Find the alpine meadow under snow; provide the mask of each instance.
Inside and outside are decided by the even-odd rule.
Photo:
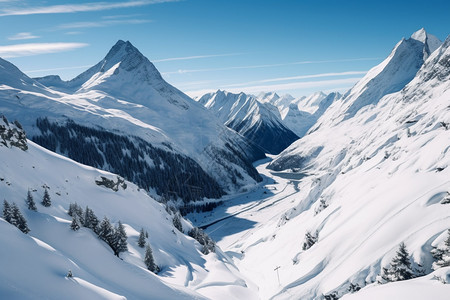
[[[390,55],[344,94],[319,92],[300,98],[269,92],[252,95],[219,90],[193,100],[166,82],[152,63],[129,42],[119,41],[99,63],[70,81],[64,81],[55,75],[32,79],[8,62],[0,58],[0,192],[2,204],[0,223],[0,298],[9,299],[421,299],[448,299],[450,285],[450,37],[443,42],[422,29],[396,44]]]

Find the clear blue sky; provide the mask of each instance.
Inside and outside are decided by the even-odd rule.
[[[363,73],[383,60],[402,37],[408,37],[415,31],[423,27],[443,41],[450,32],[450,0],[409,1],[279,0],[268,1],[234,0],[225,1],[211,0],[186,0],[182,1],[146,0],[80,1],[0,0],[0,56],[12,62],[31,77],[58,74],[64,79],[71,79],[103,58],[118,39],[129,40],[156,65],[167,81],[190,95],[198,95],[204,92],[221,89],[254,93],[261,91],[276,91],[282,94],[287,92],[298,97],[320,90],[327,91],[336,90],[343,91],[352,86]]]

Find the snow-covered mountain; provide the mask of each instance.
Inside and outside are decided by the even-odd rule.
[[[292,183],[287,182],[286,191],[292,190],[292,195],[281,191],[279,198],[264,215],[263,221],[256,224],[226,250],[245,253],[245,257],[235,260],[248,276],[252,276],[259,287],[264,286],[264,297],[279,299],[315,299],[339,297],[364,288],[347,299],[375,299],[402,298],[421,286],[422,295],[435,295],[433,299],[446,299],[450,287],[440,282],[449,282],[450,268],[433,271],[431,250],[444,242],[449,226],[450,207],[447,199],[450,192],[450,112],[449,108],[450,86],[450,37],[433,53],[432,37],[421,30],[410,38],[399,42],[388,59],[370,71],[344,98],[333,103],[309,134],[295,142],[272,161],[268,167],[284,178],[302,178]],[[403,241],[415,275],[430,274],[410,282],[379,284],[384,269],[388,267]],[[281,288],[278,284],[274,269],[279,266]],[[272,274],[273,282],[258,274]],[[247,222],[256,222],[257,216],[249,216]]]
[[[283,112],[284,112],[282,121],[286,126],[294,131],[298,136],[303,137],[308,131],[317,121],[328,108],[331,104],[341,98],[343,96],[336,92],[326,95],[321,92],[317,92],[307,97],[300,98],[289,105]]]
[[[342,96],[338,93],[331,93],[328,95],[322,92],[317,92],[305,97],[295,98],[288,94],[281,96],[274,92],[265,93],[263,92],[257,95],[258,101],[265,104],[269,109],[273,107],[278,110],[278,114],[276,114],[284,125],[295,133],[298,137],[303,137],[333,102],[338,100]]]
[[[6,222],[5,208],[0,218],[0,299],[123,299],[174,299],[256,299],[250,283],[240,275],[239,271],[219,249],[206,255],[202,245],[185,233],[193,230],[192,225],[149,197],[146,192],[131,182],[123,181],[117,175],[82,165],[45,149],[26,139],[19,123],[11,123],[0,117],[0,131],[2,135],[0,146],[0,192],[3,200],[7,201],[11,207],[16,207],[24,218],[30,231],[26,235],[13,225],[15,218]],[[79,225],[83,222],[78,216],[70,217],[67,210],[75,203],[84,210],[88,206],[101,222],[105,215],[114,226],[120,221],[124,226],[127,237],[127,250],[119,254],[120,258],[115,256],[110,246],[100,238],[101,230],[96,231],[84,226],[75,231],[71,227],[75,218]],[[147,233],[145,243],[151,247],[154,260],[160,271],[155,274],[148,270],[144,261],[147,250],[137,244],[141,229]],[[36,211],[30,210],[26,202],[28,191],[36,206]],[[48,208],[40,204],[47,190],[51,204]],[[174,218],[178,218],[181,231],[174,226]],[[73,277],[66,277],[70,270]],[[110,185],[104,183],[118,183]]]
[[[441,45],[441,41],[434,36],[428,33],[423,28],[416,32],[408,39],[403,39],[399,41],[390,54],[384,61],[372,69],[351,89],[344,95],[340,101],[336,101],[323,117],[317,123],[314,127],[318,127],[325,123],[336,124],[345,119],[351,118],[362,108],[369,105],[375,105],[384,95],[399,91],[408,83],[413,79],[423,63],[436,48]]]
[[[8,118],[19,120],[32,138],[43,146],[81,162],[103,169],[116,172],[146,188],[176,198],[180,197],[186,201],[198,199],[203,197],[214,198],[261,180],[251,163],[255,160],[264,157],[264,153],[256,147],[246,142],[245,138],[225,126],[203,107],[163,80],[153,64],[129,42],[119,41],[99,63],[67,83],[56,76],[31,79],[7,61],[0,60],[0,109]]]
[[[197,101],[211,111],[227,126],[235,130],[247,138],[248,140],[257,145],[266,152],[272,154],[278,154],[298,138],[292,131],[282,124],[277,108],[269,103],[263,103],[259,101],[253,96],[244,93],[236,94],[219,90],[217,92],[206,94],[199,98]]]
[[[327,96],[326,94],[320,91],[319,91],[308,96],[299,98],[299,99],[294,102],[298,105],[298,109],[302,111],[309,112],[307,113],[313,114],[318,110],[320,106],[323,106],[322,100],[324,100]]]

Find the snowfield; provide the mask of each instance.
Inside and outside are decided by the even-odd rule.
[[[116,181],[116,175],[76,163],[29,142],[27,152],[14,147],[10,148],[0,146],[0,194],[10,203],[16,203],[28,222],[30,232],[26,235],[0,217],[0,263],[0,299],[62,299],[154,299],[243,299],[257,299],[251,286],[227,257],[218,248],[216,253],[205,255],[200,252],[201,246],[198,242],[174,228],[172,218],[161,205],[132,183],[126,182],[126,189],[120,188],[117,192],[94,183],[102,176]],[[106,215],[114,225],[120,220],[124,224],[128,238],[128,250],[120,255],[120,259],[114,255],[110,247],[102,241],[89,229],[83,227],[77,231],[70,230],[72,218],[67,213],[68,205],[75,202],[83,208],[89,206],[100,220]],[[141,227],[149,233],[148,242],[151,246],[155,260],[161,271],[156,275],[148,271],[143,261],[145,251],[136,244]],[[29,188],[37,206],[37,212],[27,210],[25,200]],[[48,188],[52,203],[48,208],[41,205],[45,184]],[[193,226],[183,220],[183,228],[186,233]],[[70,269],[73,274],[72,278],[65,277]]]
[[[448,100],[450,96],[450,38],[432,54],[422,50],[432,48],[422,42],[422,49],[413,37],[402,51],[410,54],[401,56],[407,61],[414,57],[425,61],[415,74],[409,73],[409,83],[396,92],[387,94],[369,104],[365,93],[354,96],[359,91],[368,91],[375,82],[399,83],[397,76],[406,78],[401,66],[403,62],[394,55],[375,68],[344,97],[334,102],[307,135],[293,144],[270,162],[266,162],[258,167],[264,178],[265,187],[227,202],[224,208],[216,210],[216,214],[196,216],[198,224],[205,224],[208,232],[233,259],[243,274],[252,279],[259,288],[259,294],[262,299],[320,299],[326,296],[353,299],[447,299],[450,291],[448,267],[433,271],[431,249],[442,242],[450,225],[450,205],[441,203],[450,191],[450,113]],[[383,284],[378,283],[383,268],[388,266],[403,241],[406,245],[413,268],[428,275],[407,281]],[[308,249],[303,249],[306,232],[314,233],[318,231],[317,242]],[[344,110],[338,113],[342,107],[354,107],[364,103],[356,113]],[[349,286],[356,285],[363,290],[350,296]],[[422,41],[433,40],[420,31],[412,36],[421,37]],[[397,72],[385,72],[394,68],[392,64],[397,66]],[[404,40],[392,50],[397,52]],[[360,87],[366,81],[368,86]]]

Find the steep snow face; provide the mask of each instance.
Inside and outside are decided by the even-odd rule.
[[[307,113],[313,114],[318,110],[321,105],[322,100],[324,100],[327,96],[325,93],[321,92],[317,92],[310,95],[310,96],[298,99],[295,103],[299,104],[298,105],[298,109],[302,111],[309,112]]]
[[[21,89],[32,92],[36,92],[36,91],[48,93],[45,89],[45,87],[34,80],[30,78],[24,74],[15,66],[9,62],[5,60],[0,58],[0,91],[11,89]]]
[[[430,54],[434,52],[442,43],[437,37],[426,32],[424,28],[423,28],[411,35],[411,39],[417,40],[421,42],[425,45],[424,52],[424,61],[428,58]]]
[[[239,275],[239,271],[218,248],[216,252],[205,255],[200,252],[202,248],[198,242],[176,229],[172,223],[174,215],[167,213],[164,207],[148,196],[146,192],[130,182],[121,185],[117,191],[95,184],[102,177],[116,181],[116,175],[79,164],[40,147],[28,140],[29,149],[25,151],[15,148],[0,147],[0,192],[3,200],[16,204],[26,219],[31,231],[26,235],[0,217],[0,299],[146,299],[150,297],[160,299],[256,299],[252,284]],[[76,203],[84,209],[88,205],[100,220],[105,216],[115,225],[121,221],[126,229],[128,250],[116,257],[109,246],[90,229],[84,227],[74,232],[70,227],[72,220],[67,211],[71,203]],[[144,263],[145,249],[138,246],[138,238],[141,227],[149,233],[145,241],[151,246],[155,261],[161,270],[157,275],[149,271]],[[37,206],[37,211],[28,210],[25,201],[29,190]],[[41,205],[45,185],[50,196],[51,207]],[[193,226],[185,220],[181,219],[183,231],[188,232]],[[70,269],[74,277],[66,278]]]
[[[295,132],[299,137],[303,137],[329,107],[332,103],[339,100],[342,96],[340,93],[331,93],[328,95],[323,94],[321,91],[308,97],[302,98],[298,103],[294,102],[287,109],[283,119],[283,124]]]
[[[99,63],[69,82],[61,82],[55,77],[46,77],[38,81],[51,84],[53,88],[43,86],[39,83],[29,78],[9,63],[2,61],[6,65],[0,78],[0,95],[0,106],[7,117],[21,122],[30,136],[42,135],[36,126],[36,118],[46,117],[52,122],[64,123],[69,119],[85,126],[98,127],[124,135],[137,136],[157,147],[192,158],[226,190],[230,192],[261,180],[251,162],[264,156],[263,151],[248,143],[243,137],[226,127],[202,106],[163,80],[156,68],[129,42],[119,41]],[[125,155],[128,150],[123,148]]]
[[[339,93],[332,93],[328,95],[322,92],[317,92],[310,95],[298,98],[297,99],[288,94],[286,94],[280,97],[276,93],[273,92],[269,93],[261,93],[257,96],[257,100],[273,111],[277,108],[278,112],[277,116],[285,126],[291,130],[299,137],[303,137],[306,133],[316,122],[319,118],[333,102],[342,97]]]
[[[276,114],[276,109],[272,104],[259,102],[255,97],[247,95],[243,93],[235,94],[220,90],[203,96],[197,100],[209,110],[213,111],[218,118],[227,126],[235,130],[247,138],[248,140],[257,145],[266,152],[272,154],[278,154],[289,145],[298,138],[294,133],[283,125],[279,119],[279,114]]]
[[[385,95],[401,90],[406,84],[412,80],[422,65],[424,61],[441,42],[435,37],[427,33],[422,28],[409,39],[402,39],[394,48],[389,56],[380,64],[370,70],[353,88],[348,91],[340,101],[335,102],[316,124],[314,128],[327,124],[337,124],[341,121],[352,117],[362,108],[369,105],[377,104],[380,99]]]
[[[262,92],[257,96],[258,101],[262,102],[260,103],[270,104],[278,108],[281,119],[283,119],[285,115],[287,112],[289,105],[295,101],[297,100],[289,94],[285,94],[281,96],[274,92],[270,92],[266,93]],[[305,97],[303,97],[299,99],[303,99]],[[299,100],[298,98],[297,101]]]
[[[253,274],[273,271],[274,266],[281,266],[282,288],[273,287],[275,299],[304,298],[311,299],[336,292],[339,297],[348,292],[349,283],[357,284],[361,287],[375,282],[383,267],[387,267],[402,241],[406,244],[413,265],[421,264],[426,273],[432,272],[430,248],[446,234],[450,206],[443,201],[450,190],[450,112],[448,108],[450,93],[450,37],[441,47],[433,52],[410,82],[400,91],[386,95],[374,104],[366,106],[352,117],[335,124],[322,124],[280,154],[268,167],[275,170],[285,170],[284,176],[293,176],[292,169],[305,175],[298,185],[299,192],[285,201],[294,201],[294,207],[272,218],[273,222],[247,234],[250,238],[237,244],[248,259],[242,261],[242,267],[246,269],[255,267]],[[318,241],[309,250],[302,250],[304,233],[318,231]],[[435,283],[432,275],[415,282],[425,285],[429,291]],[[348,299],[370,299],[372,288],[367,287],[358,298],[358,293]],[[391,288],[387,287],[373,288],[373,298],[387,293]],[[435,274],[448,278],[448,268],[445,272]],[[258,256],[258,264],[250,258]],[[397,283],[398,287],[410,285]],[[399,61],[398,69],[404,69]],[[267,261],[266,267],[261,263]]]
[[[104,59],[97,64],[68,83],[72,87],[78,89],[77,93],[81,93],[93,90],[98,90],[127,99],[131,102],[147,106],[151,106],[156,101],[162,101],[171,103],[179,108],[187,110],[192,100],[187,96],[164,81],[159,72],[149,60],[133,46],[130,42],[118,41],[111,49]]]

